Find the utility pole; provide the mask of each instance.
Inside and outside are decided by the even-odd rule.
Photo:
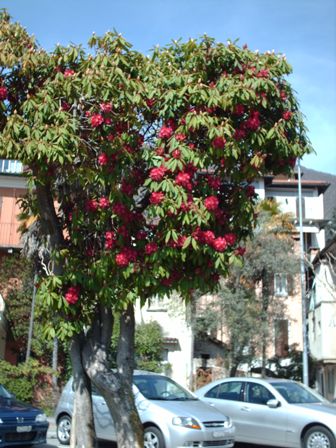
[[[303,341],[302,360],[303,368],[302,381],[307,387],[309,384],[308,361],[308,349],[307,326],[307,321],[306,298],[306,284],[305,267],[304,258],[305,254],[304,249],[303,233],[302,214],[302,199],[301,176],[301,171],[300,160],[298,157],[297,161],[298,177],[298,185],[299,207],[299,223],[300,245],[300,262],[301,284],[302,317],[302,335]]]

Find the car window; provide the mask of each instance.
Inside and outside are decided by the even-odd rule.
[[[0,384],[0,398],[11,398],[12,396],[5,388],[5,387]]]
[[[269,400],[275,398],[273,394],[264,386],[260,384],[256,383],[248,382],[246,386],[246,401],[250,403],[266,405]]]
[[[139,390],[147,399],[152,400],[178,400],[182,401],[189,400],[198,400],[198,398],[193,395],[188,391],[178,384],[171,379],[167,377],[159,375],[133,375],[133,381]]]
[[[311,390],[300,384],[295,382],[283,382],[277,383],[279,382],[271,383],[276,390],[285,398],[288,403],[292,404],[315,403],[320,403],[324,402],[324,398],[320,396],[316,392]]]
[[[214,398],[235,401],[241,401],[241,393],[243,385],[242,381],[232,381],[228,382],[223,382],[209,390],[205,395],[205,397],[210,398]]]

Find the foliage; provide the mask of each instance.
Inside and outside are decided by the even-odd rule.
[[[138,369],[158,372],[162,371],[161,365],[163,342],[163,335],[161,325],[155,321],[147,323],[143,323],[136,326],[135,340],[135,344],[136,366]]]
[[[18,254],[14,253],[9,257],[4,257],[1,262],[0,279],[1,291],[6,303],[5,310],[5,315],[12,338],[17,342],[16,347],[18,358],[20,360],[24,360],[26,355],[32,300],[34,286],[33,282],[34,278],[33,266]],[[42,335],[42,324],[35,318],[31,352],[33,356],[38,358],[43,362],[47,362],[47,356],[50,356],[52,348],[49,342],[45,340]]]
[[[2,360],[0,362],[0,383],[4,385],[9,391],[15,395],[18,400],[29,403],[34,403],[41,406],[46,407],[49,395],[51,392],[50,384],[48,381],[52,373],[51,369],[41,364],[35,360],[31,360],[27,363],[21,363],[16,366]],[[44,397],[44,401],[38,400],[37,392],[40,392],[39,396]],[[44,393],[41,395],[42,389],[44,389]]]
[[[271,336],[270,323],[275,318],[283,318],[286,314],[283,298],[274,296],[273,284],[275,274],[281,273],[289,278],[298,273],[299,265],[298,259],[293,253],[293,240],[290,233],[292,227],[290,223],[290,217],[286,214],[279,213],[279,207],[267,201],[259,204],[259,217],[254,234],[247,242],[243,266],[234,265],[231,269],[228,277],[222,281],[220,289],[215,299],[200,316],[205,322],[205,326],[209,321],[218,326],[218,318],[214,320],[214,316],[219,309],[222,317],[220,323],[225,329],[227,340],[228,351],[225,357],[233,375],[239,364],[244,363],[250,364],[262,350]]]
[[[82,48],[72,45],[65,48],[58,45],[51,54],[41,50],[19,25],[11,23],[7,12],[1,12],[0,59],[1,75],[0,150],[1,156],[21,160],[27,168],[26,175],[37,188],[37,199],[26,204],[26,211],[57,225],[63,236],[54,247],[54,261],[62,265],[62,274],[40,279],[39,298],[47,316],[53,313],[53,319],[48,319],[47,334],[66,339],[81,331],[83,324],[90,325],[97,303],[104,303],[121,309],[140,295],[144,300],[152,294],[169,294],[175,289],[187,298],[195,287],[205,292],[215,289],[220,275],[226,275],[228,268],[242,254],[238,243],[253,230],[255,194],[249,182],[265,173],[289,172],[295,158],[310,150],[298,105],[286,77],[292,70],[284,57],[273,53],[260,54],[230,42],[225,45],[205,36],[199,40],[176,41],[162,49],[155,48],[149,59],[134,51],[129,44],[117,33],[91,37],[92,54],[87,55]],[[57,205],[52,214],[41,207],[39,193],[43,189]]]

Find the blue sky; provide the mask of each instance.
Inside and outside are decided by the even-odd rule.
[[[6,7],[15,21],[19,21],[29,32],[34,34],[41,45],[51,51],[58,42],[64,45],[72,43],[85,45],[92,32],[103,34],[109,30],[115,29],[133,44],[134,48],[147,54],[155,44],[164,45],[177,38],[196,38],[205,33],[219,41],[225,42],[229,39],[233,40],[238,38],[241,45],[247,43],[252,50],[264,51],[273,49],[277,52],[285,53],[294,70],[289,80],[296,91],[309,130],[308,135],[317,154],[303,157],[303,165],[316,170],[336,174],[336,0],[155,0],[2,0],[0,7]]]

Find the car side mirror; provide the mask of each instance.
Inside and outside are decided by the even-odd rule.
[[[281,404],[279,400],[275,399],[271,399],[266,402],[268,403],[266,403],[269,408],[276,408],[280,406]]]

